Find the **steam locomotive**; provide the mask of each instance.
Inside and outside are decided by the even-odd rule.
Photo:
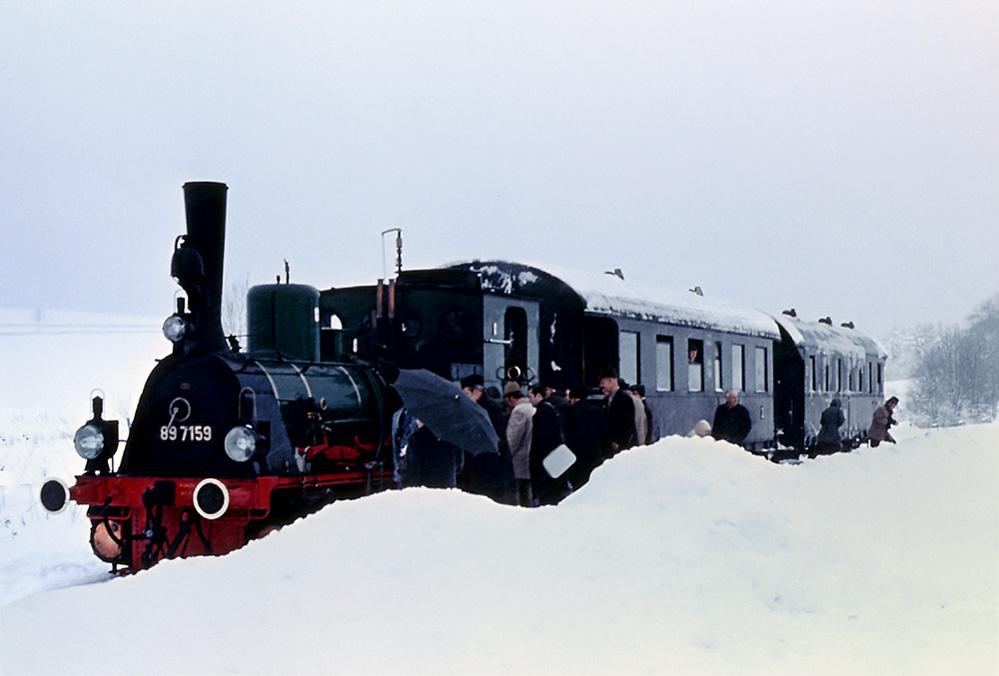
[[[188,233],[176,240],[170,270],[187,296],[178,297],[177,311],[164,322],[163,332],[173,345],[172,353],[157,363],[145,384],[118,468],[110,467],[119,444],[118,421],[104,420],[102,398],[93,398],[93,418],[78,430],[73,442],[87,465],[71,489],[55,478],[41,487],[41,500],[48,511],[59,512],[70,499],[88,507],[93,552],[117,571],[132,572],[148,567],[166,557],[227,553],[262,534],[335,499],[359,496],[391,486],[392,471],[387,424],[398,403],[375,367],[360,363],[335,363],[319,359],[318,291],[305,285],[277,284],[254,287],[248,296],[249,336],[245,353],[223,335],[220,315],[227,186],[217,183],[187,183],[184,188]]]
[[[171,557],[226,553],[333,500],[364,495],[393,485],[390,421],[401,400],[386,382],[395,368],[425,368],[453,381],[474,373],[499,391],[509,381],[597,391],[601,369],[611,365],[627,383],[644,385],[657,437],[687,433],[702,419],[709,421],[728,390],[738,391],[754,420],[744,447],[774,459],[797,456],[814,447],[822,410],[837,397],[846,416],[845,445],[859,445],[883,393],[884,348],[851,325],[801,321],[792,310],[778,316],[704,297],[700,290],[676,294],[626,281],[622,272],[591,274],[502,261],[470,261],[428,270],[402,270],[400,234],[398,275],[371,285],[323,290],[287,283],[255,286],[247,296],[248,336],[246,350],[223,334],[220,315],[227,186],[217,183],[187,183],[184,190],[188,233],[175,241],[170,271],[185,293],[162,328],[174,347],[147,378],[118,468],[112,466],[119,443],[118,421],[104,420],[102,400],[94,398],[93,417],[77,432],[74,443],[87,465],[72,487],[51,479],[40,490],[44,507],[56,513],[71,500],[88,506],[93,552],[117,571],[134,572]]]

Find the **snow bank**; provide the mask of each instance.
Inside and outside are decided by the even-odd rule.
[[[38,594],[0,606],[0,670],[4,673],[719,673],[989,673],[997,667],[997,426],[921,431],[902,429],[898,445],[821,458],[798,466],[775,465],[711,440],[671,438],[621,455],[597,470],[590,485],[557,507],[525,511],[454,491],[413,489],[337,504],[223,558],[169,561],[134,577]],[[66,553],[87,547],[80,541],[58,543]]]
[[[557,507],[524,511],[455,491],[414,489],[338,503],[225,557],[168,561],[130,578],[109,578],[106,566],[90,553],[86,519],[79,507],[51,517],[38,506],[35,490],[48,475],[69,479],[82,463],[72,450],[72,433],[89,415],[89,391],[104,388],[112,417],[130,416],[145,377],[166,349],[158,334],[128,333],[86,344],[80,334],[0,336],[0,362],[7,391],[0,403],[0,674],[377,673],[997,673],[999,425],[921,431],[904,426],[895,431],[900,443],[820,458],[795,466],[773,464],[712,440],[672,438],[619,455],[596,471],[590,484]]]

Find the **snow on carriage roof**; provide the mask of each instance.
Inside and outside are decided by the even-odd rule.
[[[851,328],[834,326],[820,322],[806,322],[794,317],[783,315],[776,318],[777,323],[785,330],[799,349],[811,347],[820,352],[847,354],[858,360],[863,360],[869,355],[877,355],[879,360],[887,357],[887,351],[877,339],[869,335]]]
[[[773,318],[762,311],[701,296],[691,292],[673,292],[624,280],[613,274],[591,273],[548,265],[515,263],[506,261],[483,261],[477,260],[450,264],[448,268],[466,268],[478,273],[482,279],[483,287],[504,293],[529,292],[526,287],[539,280],[545,275],[561,281],[582,299],[589,313],[623,316],[676,325],[704,328],[733,333],[779,339],[779,331]]]

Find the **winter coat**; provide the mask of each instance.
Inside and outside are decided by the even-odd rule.
[[[648,433],[648,421],[643,399],[629,389],[628,393],[633,400],[635,415],[636,441],[636,445],[642,445],[647,443]]]
[[[868,435],[870,439],[878,442],[885,441],[890,438],[888,431],[890,425],[893,421],[890,411],[886,405],[881,405],[875,411]]]
[[[747,408],[741,404],[737,404],[733,407],[729,408],[727,404],[722,404],[717,407],[712,428],[712,434],[715,439],[728,441],[735,444],[741,444],[751,430],[752,422]]]
[[[840,407],[840,403],[838,399],[833,399],[829,407],[824,410],[820,419],[821,428],[816,440],[818,446],[840,448],[841,444],[839,429],[845,422],[845,415]]]
[[[409,436],[405,457],[406,461],[402,473],[402,487],[415,486],[423,486],[445,488],[456,488],[456,475],[460,465],[463,452],[452,444],[438,439],[426,426],[419,428]]]
[[[530,479],[530,453],[533,427],[532,420],[535,410],[530,401],[525,398],[520,400],[511,411],[506,430],[507,440],[512,454],[514,473],[517,479]]]
[[[589,478],[591,471],[602,462],[603,456],[601,446],[602,420],[603,412],[602,407],[597,400],[582,399],[568,408],[564,416],[566,443],[577,457],[576,463],[569,470],[569,480],[576,489],[582,486]]]
[[[606,400],[605,417],[606,421],[605,438],[605,453],[610,455],[618,451],[633,447],[637,440],[635,421],[635,409],[634,402],[629,393],[619,388]],[[613,449],[611,443],[617,443],[617,450]]]
[[[563,477],[553,479],[544,468],[543,461],[554,449],[564,442],[563,423],[561,415],[550,401],[542,401],[536,406],[532,422],[532,435],[530,459],[530,470],[533,494],[541,504],[554,504],[569,491]]]
[[[517,488],[510,449],[506,436],[503,412],[500,404],[484,395],[478,402],[486,411],[499,437],[498,453],[465,454],[465,473],[466,489],[470,492],[487,496],[500,503],[517,505]]]

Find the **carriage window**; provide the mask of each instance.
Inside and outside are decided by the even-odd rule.
[[[862,393],[864,390],[864,372],[863,365],[861,365],[858,371],[858,386],[857,391]]]
[[[714,376],[715,390],[719,392],[723,391],[722,374],[722,345],[719,341],[715,343],[714,368]]]
[[[527,369],[528,347],[527,343],[528,337],[528,322],[526,310],[522,308],[512,306],[507,308],[504,318],[505,338],[508,342],[505,347],[505,370],[509,373],[511,368],[516,367],[520,373],[526,373]]]
[[[703,341],[692,339],[688,341],[688,364],[689,368],[688,379],[688,390],[691,392],[700,392],[704,390],[703,369]]]
[[[673,342],[672,337],[664,336],[657,336],[656,351],[656,389],[659,391],[673,391],[673,386],[672,364],[673,354]]]
[[[741,345],[733,345],[732,350],[732,379],[731,388],[736,391],[745,391],[745,346]]]
[[[619,337],[619,372],[620,378],[626,381],[629,385],[639,383],[639,335],[637,332],[625,331],[621,331]]]
[[[830,369],[828,364],[825,364],[824,369],[824,391],[828,392],[831,390],[830,385]]]
[[[810,391],[815,392],[817,388],[817,379],[816,364],[815,355],[809,356],[810,380]]]
[[[842,359],[838,359],[837,362],[836,385],[836,391],[841,393],[842,389]]]
[[[755,353],[756,357],[756,382],[755,386],[757,392],[765,392],[769,391],[768,372],[768,356],[766,347],[756,347]]]
[[[879,394],[883,392],[882,369],[882,364],[878,362],[877,369],[877,390]]]

